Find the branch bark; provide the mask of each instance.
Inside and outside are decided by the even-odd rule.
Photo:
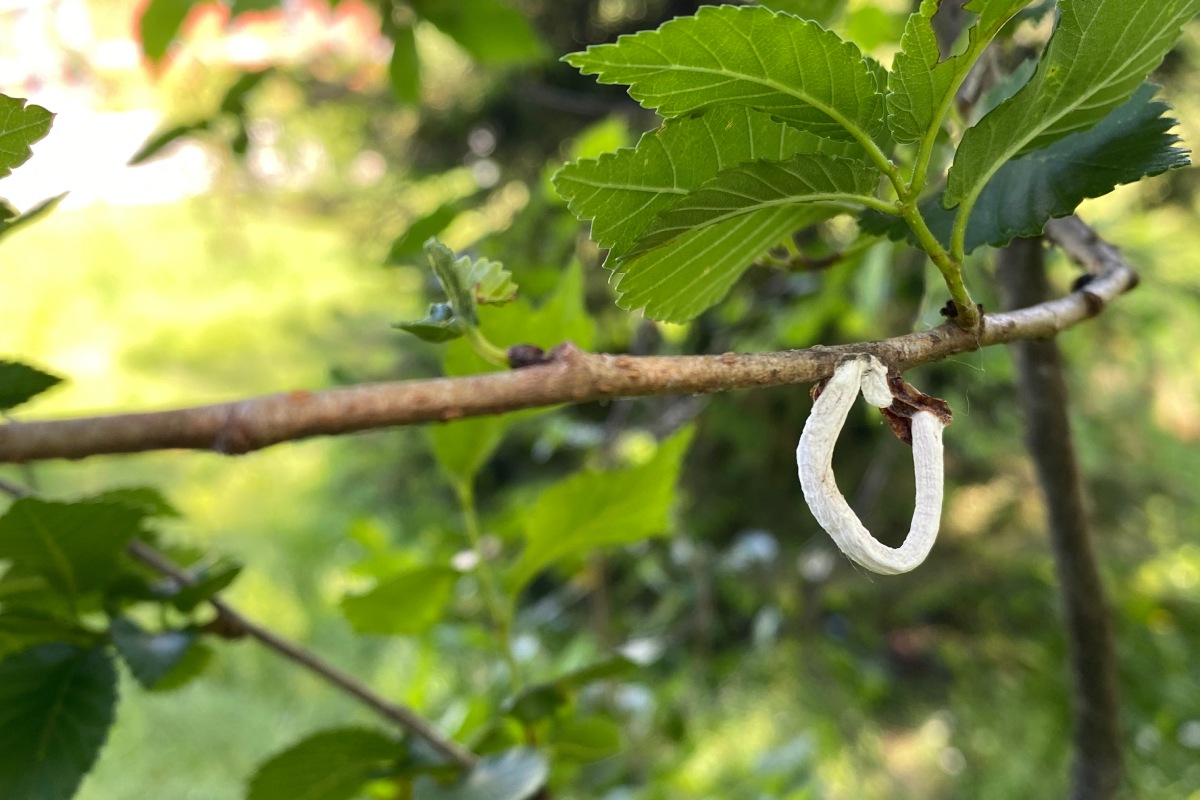
[[[18,463],[57,458],[80,459],[90,456],[182,448],[239,454],[302,438],[502,413],[522,409],[636,396],[696,394],[813,382],[829,377],[842,356],[865,352],[902,371],[981,347],[1026,339],[1047,338],[1091,317],[1137,283],[1136,273],[1120,259],[1107,261],[1095,255],[1099,270],[1092,281],[1070,295],[1009,312],[987,315],[978,334],[966,333],[951,322],[931,330],[874,342],[771,353],[663,357],[585,353],[568,342],[551,352],[548,363],[505,372],[462,377],[373,384],[315,392],[295,391],[221,404],[154,412],[0,424],[0,463]],[[1099,252],[1104,244],[1093,236],[1091,247]]]
[[[1116,656],[1109,614],[1099,570],[1090,541],[1081,480],[1068,418],[1068,396],[1062,359],[1056,341],[1021,341],[1012,346],[1018,376],[1017,389],[1023,413],[1026,444],[1036,468],[1046,505],[1066,627],[1073,692],[1074,721],[1070,800],[1110,800],[1120,788],[1123,773]],[[999,253],[997,272],[1007,306],[1019,306],[1041,301],[1049,294],[1040,239],[1017,240]],[[1114,248],[1097,246],[1093,232],[1066,219],[1048,231],[1066,251],[1090,269],[1102,269],[1105,262],[1120,258]]]

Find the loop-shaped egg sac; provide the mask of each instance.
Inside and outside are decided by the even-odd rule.
[[[886,367],[874,356],[858,355],[847,359],[839,365],[816,399],[797,448],[797,465],[804,496],[815,518],[846,556],[867,569],[880,574],[897,574],[910,571],[924,561],[935,542],[939,527],[943,497],[943,420],[932,411],[916,410],[911,416],[916,502],[909,533],[900,548],[890,548],[873,537],[850,507],[837,486],[832,467],[833,452],[850,410],[860,391],[870,404],[883,408],[890,407],[893,397],[888,385]]]

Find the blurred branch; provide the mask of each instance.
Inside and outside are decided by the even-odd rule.
[[[441,733],[434,726],[408,707],[388,701],[352,676],[340,670],[314,653],[247,618],[219,597],[210,597],[209,602],[217,612],[217,618],[210,625],[210,632],[223,638],[234,639],[249,636],[285,658],[303,667],[424,741],[435,751],[457,765],[469,769],[477,762],[475,755]],[[134,559],[185,586],[194,585],[197,581],[183,569],[145,542],[134,539],[125,550]],[[32,491],[23,486],[0,478],[0,492],[17,499],[34,495]]]
[[[1065,620],[1074,693],[1074,755],[1069,800],[1110,800],[1119,788],[1123,772],[1117,661],[1104,589],[1090,541],[1080,473],[1071,434],[1068,410],[1068,397],[1062,357],[1055,341],[1025,341],[1012,345],[1018,374],[1017,389],[1023,414],[1027,447],[1035,464],[1040,485],[1045,498]],[[1018,240],[999,252],[997,275],[1007,306],[1039,302],[1048,295],[1041,239]],[[1103,270],[1121,262],[1117,251],[1097,239],[1090,229],[1074,220],[1063,220],[1048,232],[1071,255],[1090,269]]]
[[[1093,316],[1137,283],[1136,273],[1082,222],[1062,219],[1052,224],[1050,235],[1076,257],[1086,256],[1099,272],[1072,294],[1013,311],[986,315],[978,334],[967,333],[951,323],[921,332],[879,341],[770,353],[693,356],[635,356],[586,353],[569,342],[554,349],[539,364],[509,371],[462,377],[371,384],[315,392],[295,391],[228,403],[157,412],[0,424],[0,464],[179,448],[240,454],[296,439],[494,414],[528,408],[639,396],[686,395],[814,382],[830,376],[840,359],[851,353],[869,353],[902,371],[986,346],[1022,340],[1048,338]]]

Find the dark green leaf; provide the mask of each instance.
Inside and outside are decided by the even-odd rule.
[[[281,0],[232,0],[230,11],[230,20],[235,19],[240,15],[245,13],[259,11],[266,11],[279,8]]]
[[[394,94],[400,102],[409,105],[416,105],[420,103],[420,64],[416,47],[414,31],[411,25],[402,25],[389,32],[394,45],[389,65],[389,80]],[[425,238],[441,231],[439,230],[428,233]]]
[[[692,438],[693,428],[686,428],[660,444],[658,451],[649,462],[635,467],[604,472],[586,471],[571,476],[546,489],[524,514],[525,547],[507,582],[513,594],[545,568],[565,558],[581,556],[598,548],[632,543],[669,533],[669,514],[675,495],[674,490],[684,456]]]
[[[273,757],[260,766],[250,783],[246,800],[350,800],[358,796],[364,784],[394,766],[405,755],[402,745],[377,731],[361,728],[340,728],[314,734]]]
[[[627,84],[632,98],[666,117],[677,117],[723,104],[745,106],[768,113],[806,131],[831,139],[864,141],[878,133],[884,124],[883,98],[874,75],[858,48],[812,22],[761,7],[703,6],[694,16],[678,18],[655,30],[622,37],[614,44],[598,45],[564,59],[586,74],[597,74],[599,82]]]
[[[73,621],[42,612],[11,607],[6,605],[0,615],[0,658],[38,644],[50,642],[70,643],[88,647],[96,643],[97,636],[82,628]]]
[[[506,706],[506,713],[525,723],[532,723],[551,716],[569,701],[576,691],[596,681],[619,677],[637,671],[637,665],[625,658],[617,657],[564,674],[553,680],[527,687],[514,697]]]
[[[194,0],[149,0],[142,13],[139,24],[139,33],[144,54],[153,62],[160,61],[177,34],[179,29],[192,7]]]
[[[801,153],[784,161],[758,160],[724,170],[702,186],[658,214],[644,233],[630,249],[629,258],[661,246],[686,233],[759,211],[766,211],[781,207],[803,205],[811,208],[814,221],[857,209],[862,204],[871,202],[881,175],[876,169],[862,162],[816,154]]]
[[[146,486],[140,487],[127,487],[108,490],[92,496],[91,500],[124,504],[140,511],[148,517],[173,518],[180,518],[181,514],[165,497],[158,489]]]
[[[203,674],[214,657],[213,649],[197,639],[184,653],[182,657],[171,670],[161,677],[151,690],[157,693],[171,691],[185,686]]]
[[[155,688],[162,678],[176,667],[196,640],[196,632],[190,629],[147,632],[130,619],[119,617],[112,621],[110,632],[114,646],[129,668],[136,680],[146,688]]]
[[[15,231],[36,221],[50,212],[66,197],[67,193],[63,193],[39,203],[24,213],[6,217],[0,220],[0,239]]]
[[[26,105],[26,99],[9,97],[0,93],[0,178],[10,175],[12,170],[24,163],[32,156],[31,145],[45,136],[50,130],[54,115],[44,108],[36,105]]]
[[[983,244],[1000,247],[1017,237],[1039,235],[1049,219],[1070,215],[1085,199],[1103,196],[1119,185],[1189,164],[1188,152],[1175,146],[1180,139],[1169,131],[1177,123],[1165,115],[1170,106],[1153,98],[1157,87],[1146,83],[1131,99],[1090,130],[1067,137],[1044,149],[1006,163],[994,176],[979,197],[966,229],[965,250],[969,252]],[[956,214],[944,208],[939,195],[923,200],[920,208],[934,234],[947,244]],[[900,239],[908,231],[880,215],[866,215],[863,221],[865,229]]]
[[[1127,101],[1175,43],[1183,24],[1200,12],[1200,0],[1161,0],[1151,3],[1140,0],[1063,0],[1057,5],[1062,15],[1034,75],[1024,87],[964,134],[948,177],[945,201],[950,207],[965,202],[970,205],[994,175],[1011,158],[1042,149],[1067,136],[1090,128]]]
[[[93,766],[113,721],[117,690],[117,675],[111,658],[104,649],[85,650],[62,643],[43,644],[0,661],[0,796],[7,800],[66,800],[74,795],[83,777]]]
[[[388,635],[414,635],[422,633],[440,621],[458,575],[456,571],[448,567],[425,566],[392,575],[364,594],[344,597],[340,604],[343,614],[357,633]]]
[[[545,784],[549,770],[545,758],[534,750],[518,749],[484,758],[466,775],[451,785],[443,785],[428,777],[419,777],[414,786],[413,800],[528,800]]]
[[[30,497],[17,500],[0,520],[0,560],[7,560],[20,569],[42,575],[50,585],[71,598],[103,587],[119,575],[119,559],[128,542],[139,533],[144,513],[123,504],[91,501],[72,503],[52,502]]]
[[[171,597],[172,605],[183,612],[188,613],[201,603],[208,600],[232,584],[242,570],[242,565],[231,561],[222,560],[205,568],[195,575],[196,582],[181,589]]]
[[[0,360],[0,411],[6,411],[26,402],[41,393],[62,382],[62,378],[20,362]]]
[[[254,72],[248,72],[240,75],[225,93],[218,109],[223,113],[240,117],[246,114],[246,102],[250,94],[269,76],[275,71],[271,67]],[[272,3],[272,0],[263,0],[267,3]]]
[[[523,14],[499,0],[410,0],[414,10],[458,43],[476,60],[483,64],[496,65],[527,63],[544,57],[545,49]]]
[[[178,140],[207,129],[211,123],[211,120],[203,120],[197,122],[173,126],[153,135],[149,140],[138,149],[128,162],[128,166],[135,166],[147,162],[158,155],[168,146]]]
[[[430,305],[425,317],[416,321],[393,323],[392,327],[408,332],[427,342],[438,343],[450,341],[464,335],[466,328],[465,324],[456,316],[453,307],[448,303],[435,303]]]

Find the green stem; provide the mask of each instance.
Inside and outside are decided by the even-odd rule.
[[[971,297],[963,281],[961,259],[954,258],[953,253],[948,253],[929,228],[915,204],[910,203],[903,208],[902,215],[908,225],[943,277],[958,313],[954,320],[962,329],[972,331],[977,329],[981,321],[978,307]]]
[[[494,571],[481,546],[481,534],[473,487],[469,481],[454,481],[454,487],[462,510],[465,531],[470,545],[478,560],[476,568],[480,579],[485,606],[496,629],[496,637],[509,672],[513,693],[520,690],[521,679],[511,640],[513,619],[511,607],[502,596]]]
[[[467,326],[465,336],[479,356],[493,365],[504,367],[510,366],[507,352],[494,344],[484,336],[480,328]]]

